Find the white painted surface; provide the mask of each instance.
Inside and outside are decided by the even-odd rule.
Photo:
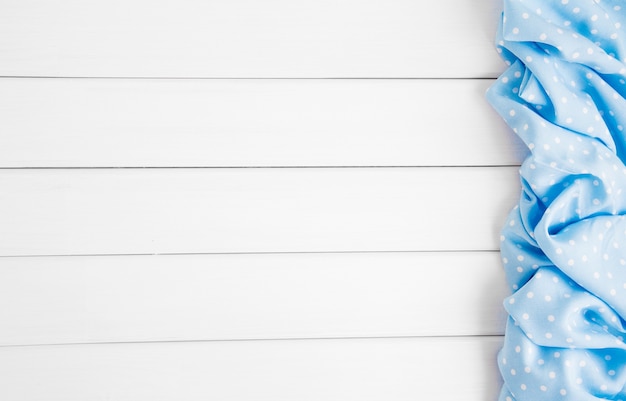
[[[499,382],[495,361],[497,348],[501,345],[501,337],[460,337],[456,338],[315,340],[125,344],[113,344],[0,348],[0,398],[16,401],[46,400],[51,401],[117,400],[122,401],[151,400],[268,400],[345,400],[372,401],[421,400],[444,401],[461,398],[465,401],[494,400],[498,392]]]
[[[0,310],[0,319],[5,327],[0,333],[0,345],[89,343],[102,342],[317,338],[486,335],[503,334],[504,316],[502,300],[507,294],[497,252],[429,252],[424,253],[253,254],[221,255],[3,258],[0,270],[0,305],[11,305]]]
[[[65,0],[4,0],[0,6],[0,75],[11,76],[203,77],[354,78],[400,77],[471,78],[495,77],[504,68],[493,47],[499,3],[493,0],[430,1],[426,0],[307,0],[295,2],[288,0],[121,0],[99,1]]]
[[[10,211],[0,219],[0,255],[160,254],[186,253],[292,252],[497,250],[499,242],[499,231],[506,215],[518,196],[517,167],[470,168],[420,168],[198,169],[0,170],[0,210]]]
[[[228,80],[14,79],[0,79],[0,167],[183,167],[294,166],[435,166],[518,165],[525,154],[521,144],[487,104],[483,94],[493,80]]]
[[[504,321],[500,300],[506,293],[497,258],[498,232],[519,191],[516,166],[525,153],[482,98],[489,81],[504,68],[492,46],[500,1],[350,0],[341,1],[157,0],[72,1],[8,0],[0,4],[0,124],[0,399],[15,400],[321,400],[494,400],[500,384],[494,361]],[[392,80],[316,79],[327,78],[435,78]],[[188,78],[263,78],[259,79],[192,79]]]

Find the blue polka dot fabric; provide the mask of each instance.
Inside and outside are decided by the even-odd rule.
[[[626,400],[626,165],[626,64],[626,0],[505,0],[497,38],[497,49],[509,67],[487,92],[488,100],[531,151],[520,169],[522,191],[519,203],[511,212],[502,231],[501,242],[502,261],[512,295],[503,302],[509,314],[503,347],[497,357],[504,383],[499,401],[580,400]]]

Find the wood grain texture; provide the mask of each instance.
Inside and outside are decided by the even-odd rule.
[[[0,167],[204,167],[263,166],[435,166],[518,165],[527,151],[486,102],[484,94],[492,80],[157,80],[49,79],[6,79],[0,79],[0,133]]]
[[[0,209],[4,211],[0,221],[0,256],[38,255],[290,252],[497,250],[501,223],[518,196],[519,181],[515,167],[477,168],[422,168],[190,169],[0,170]]]
[[[456,0],[448,3],[419,0],[267,0],[259,3],[251,0],[7,0],[0,2],[0,220],[0,399],[14,401],[331,400],[494,400],[501,385],[495,362],[504,320],[501,300],[506,294],[497,252],[499,228],[520,192],[516,168],[526,151],[484,101],[484,91],[504,67],[493,47],[500,0]]]
[[[449,2],[402,0],[322,0],[308,0],[295,3],[288,0],[270,0],[261,2],[249,0],[127,0],[101,1],[61,0],[4,0],[0,6],[0,76],[200,77],[356,78],[397,77],[474,78],[496,77],[504,66],[494,49],[493,40],[500,6],[497,0],[460,0]]]
[[[502,334],[505,320],[501,299],[508,295],[497,252],[436,253],[289,254],[210,255],[0,258],[0,304],[11,306],[0,309],[0,345],[64,344],[72,343],[314,338],[487,335]]]
[[[105,399],[110,401],[163,400],[265,400],[269,401],[316,400],[400,401],[409,400],[446,401],[452,399],[471,401],[494,400],[498,394],[499,378],[495,364],[497,350],[501,345],[501,337],[454,338],[318,340],[124,344],[0,348],[0,398],[15,401],[76,401]]]

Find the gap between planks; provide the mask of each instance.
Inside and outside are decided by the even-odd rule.
[[[399,340],[408,339],[419,340],[421,339],[426,340],[439,339],[443,340],[454,339],[470,339],[474,338],[497,339],[503,340],[505,335],[466,335],[461,334],[457,335],[430,335],[408,336],[378,336],[330,337],[264,338],[226,339],[194,340],[170,340],[136,341],[86,342],[66,343],[49,343],[0,345],[0,349],[5,348],[30,348],[45,347],[84,346],[103,345],[101,346],[156,344],[181,344],[186,343],[190,344],[215,343],[243,343],[252,342],[256,343],[285,341],[288,342],[301,341],[305,342],[316,341],[339,341],[343,340],[347,341],[360,340],[366,341],[377,340]]]

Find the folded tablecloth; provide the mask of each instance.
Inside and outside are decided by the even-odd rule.
[[[512,295],[503,302],[509,314],[503,347],[497,359],[504,382],[500,400],[626,400],[626,243],[626,64],[626,0],[506,0],[497,36],[497,50],[509,66],[487,93],[488,100],[531,151],[520,168],[522,191],[519,203],[508,217],[501,235],[501,256]]]

